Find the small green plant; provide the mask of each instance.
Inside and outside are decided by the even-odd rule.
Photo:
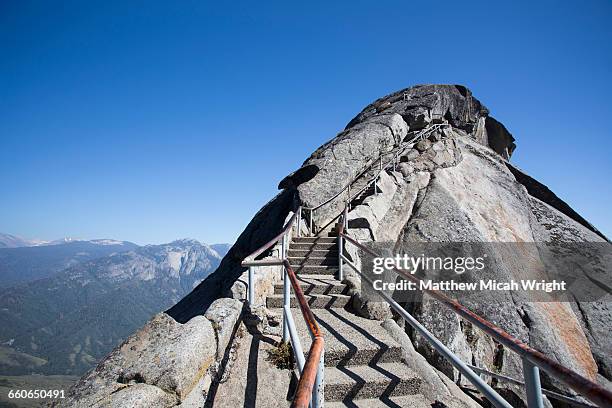
[[[268,351],[268,361],[272,362],[277,368],[282,369],[294,369],[294,363],[292,345],[288,342],[281,342],[274,348]]]

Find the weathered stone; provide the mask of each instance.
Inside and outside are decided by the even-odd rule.
[[[236,299],[226,298],[222,298],[215,301],[205,313],[205,317],[211,321],[217,337],[217,349],[216,356],[217,360],[221,360],[234,333],[242,313],[243,303]]]
[[[404,177],[408,177],[409,176],[414,172],[414,168],[413,166],[409,164],[404,162],[399,164],[398,167],[399,170]]]
[[[287,393],[291,385],[293,370],[279,369],[269,358],[271,352],[275,351],[276,345],[269,337],[251,333],[241,328],[243,335],[237,338],[236,356],[231,367],[227,380],[219,384],[217,392],[208,396],[207,404],[194,407],[193,408],[207,407],[224,408],[250,407],[267,408],[289,407],[290,403],[287,399]]]
[[[279,184],[281,188],[297,188],[302,204],[310,207],[318,205],[335,195],[338,190],[383,154],[389,152],[402,141],[407,131],[407,127],[400,115],[391,114],[373,117],[369,120],[344,131],[334,139],[316,150],[299,170],[288,176]],[[341,197],[316,210],[314,217],[314,225],[324,225],[339,214],[343,210],[344,202]],[[310,171],[314,166],[316,170],[308,180],[303,176],[304,172]]]
[[[162,408],[175,406],[178,402],[177,396],[166,392],[155,386],[137,383],[126,387],[115,393],[111,394],[108,398],[93,406],[92,408],[97,406],[101,407],[116,408],[149,408],[154,406]]]
[[[183,399],[191,390],[215,360],[216,346],[215,334],[211,323],[203,316],[197,316],[184,324],[178,323],[164,313],[160,313],[99,363],[97,367],[81,379],[71,390],[68,396],[59,406],[73,406],[83,402],[100,401],[107,399],[114,393],[130,384],[141,383],[151,385],[166,392],[151,392],[151,388],[142,387],[142,393],[136,394],[135,398],[144,398],[145,393],[148,401],[155,396],[159,397],[159,402],[149,406],[164,406],[168,393],[174,394],[176,398]]]
[[[480,408],[480,405],[463,393],[461,389],[445,375],[437,370],[428,363],[424,357],[415,350],[410,339],[405,332],[394,320],[389,319],[384,321],[382,325],[401,346],[404,354],[404,360],[411,369],[418,373],[420,377],[424,380],[421,392],[427,399],[440,401],[446,406],[453,408],[467,407],[474,408]]]
[[[381,124],[390,128],[395,138],[396,142],[401,142],[407,134],[409,129],[408,126],[401,116],[396,114],[390,114],[386,115],[382,115],[372,118],[371,122]]]
[[[202,377],[192,391],[188,394],[186,398],[181,401],[179,405],[176,405],[177,408],[201,408],[205,406],[206,401],[206,397],[210,389],[212,383],[213,373],[209,372],[203,377]]]
[[[442,131],[438,130],[436,130],[429,135],[428,140],[430,140],[432,142],[436,142],[441,140],[442,138]]]
[[[432,144],[432,148],[435,152],[439,152],[444,150],[446,149],[446,145],[442,142],[440,141],[438,141]]]
[[[354,310],[356,310],[359,315],[372,320],[380,320],[380,321],[391,318],[392,314],[388,303],[380,300],[369,300],[361,296],[361,293],[356,293],[352,299],[352,305]]]
[[[429,110],[425,108],[419,107],[407,112],[403,117],[408,124],[410,130],[420,130],[424,128],[431,123],[432,119]]]
[[[400,156],[400,162],[408,162],[415,159],[419,156],[419,152],[417,150],[413,149],[412,149],[407,152],[404,155]]]
[[[438,151],[432,160],[436,165],[444,167],[444,166],[448,166],[454,164],[454,159],[453,155],[449,152],[445,150],[441,151]]]
[[[421,140],[415,145],[415,149],[419,151],[419,152],[423,152],[430,148],[432,144],[431,145],[431,141],[424,139],[425,140]]]
[[[370,239],[374,239],[374,234],[378,227],[378,223],[374,215],[372,210],[369,206],[365,205],[359,205],[349,212],[348,217],[348,223],[349,229],[366,229],[369,231],[368,238]]]
[[[460,85],[419,85],[410,88],[404,89],[381,98],[365,108],[347,125],[347,129],[366,121],[379,113],[375,107],[385,105],[384,114],[398,113],[403,117],[412,131],[431,122],[441,123],[446,121],[456,130],[466,131],[481,144],[490,147],[500,155],[511,155],[515,148],[514,139],[510,133],[497,121],[489,116],[489,111],[480,101],[474,98],[470,90]]]
[[[559,199],[555,196],[551,199],[552,205],[547,204],[534,197],[530,197],[529,201],[531,211],[534,216],[531,221],[535,239],[539,242],[606,242],[599,231],[595,229],[581,217],[576,219],[572,219],[573,211],[568,211],[558,203]],[[599,370],[608,380],[612,379],[612,359],[609,352],[612,348],[612,338],[609,334],[609,324],[612,313],[612,295],[607,295],[599,300],[588,302],[578,301],[572,304],[573,312],[578,318],[588,341]],[[552,206],[561,207],[561,211]]]
[[[417,171],[423,172],[424,171],[432,172],[434,170],[438,167],[431,159],[424,157],[420,159],[422,160],[415,161],[413,164],[414,170]]]
[[[263,333],[268,325],[267,310],[264,304],[260,304],[252,305],[247,304],[246,311],[243,319],[245,325],[250,331],[254,332]]]
[[[425,188],[428,184],[431,178],[431,177],[430,173],[426,172],[418,172],[413,174],[412,174],[410,178],[408,180],[409,183],[413,183],[415,184],[417,189],[421,189]]]
[[[499,157],[467,139],[463,139],[463,161],[454,167],[434,170],[435,177],[428,187],[423,200],[404,230],[403,242],[408,243],[418,241],[450,242],[535,242],[535,238],[529,196],[506,168]],[[597,368],[590,356],[589,345],[580,328],[579,321],[573,313],[561,304],[548,306],[543,302],[530,304],[527,299],[515,294],[512,298],[504,298],[505,294],[498,292],[480,292],[478,298],[465,298],[461,301],[471,309],[494,322],[520,339],[526,341],[564,364],[594,379]],[[484,366],[490,366],[493,347],[488,340],[476,347],[465,340],[466,336],[459,322],[452,314],[441,318],[441,312],[434,302],[425,299],[413,313],[419,320],[446,344],[450,344],[455,352],[470,362],[473,358]],[[521,376],[520,359],[515,355],[507,353],[500,371],[511,376]],[[450,375],[455,375],[449,365],[440,361],[426,344],[417,339],[417,349],[428,357],[440,369]],[[511,268],[511,260],[505,258],[499,265],[493,264],[487,278],[502,280],[508,279],[508,272]],[[563,316],[563,332],[574,334],[571,339],[565,338],[571,345],[562,345],[558,334],[559,316]],[[531,324],[527,325],[516,310],[529,310]],[[494,201],[481,198],[495,197]]]
[[[516,147],[514,143],[515,139],[507,130],[505,126],[492,117],[488,116],[485,121],[485,127],[487,135],[488,145],[497,153],[503,157],[509,159]]]

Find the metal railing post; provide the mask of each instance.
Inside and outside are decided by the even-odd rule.
[[[375,176],[374,183],[374,195],[378,194],[377,193],[377,181],[378,175],[376,178]]]
[[[324,386],[325,382],[324,375],[324,354],[325,352],[323,348],[318,366],[317,373],[313,389],[313,395],[311,404],[312,408],[322,408],[324,405]]]
[[[250,266],[249,268],[248,281],[248,297],[249,305],[254,307],[254,266]]]
[[[348,229],[348,212],[349,208],[347,207],[345,207],[344,211],[344,215],[343,219],[344,221],[344,225],[345,233]]]
[[[305,363],[305,358],[301,344],[299,336],[296,329],[295,323],[292,316],[290,307],[284,307],[283,310],[284,316],[284,320],[287,320],[287,326],[289,331],[289,335],[291,340],[291,344],[294,352],[295,361],[297,362],[298,370],[301,376],[303,371]]]
[[[344,240],[341,234],[338,234],[338,242],[339,274],[338,278],[342,282],[344,277],[343,268],[343,252]],[[341,220],[343,228],[340,229],[344,232],[346,232],[348,225],[348,206],[349,205],[345,206]]]
[[[282,268],[283,272],[283,305],[286,309],[290,310],[290,284],[288,274],[285,266],[283,264]],[[284,316],[283,323],[283,342],[287,342],[289,339],[289,325],[286,316]]]
[[[527,397],[527,404],[528,408],[544,408],[540,379],[539,368],[525,358],[522,361],[523,365],[523,372]]]
[[[311,236],[313,236],[313,216],[314,210],[312,209],[310,210],[309,225],[309,231]]]
[[[288,276],[284,263],[281,268],[283,275],[283,306],[289,308],[290,308],[290,284]],[[283,342],[287,342],[289,339],[289,329],[286,317],[283,320]],[[286,235],[282,237],[281,246],[281,259],[286,260]]]
[[[347,206],[350,206],[351,198],[351,194],[350,183],[348,186],[347,193],[348,191],[347,198]]]
[[[299,237],[301,236],[301,223],[302,213],[302,209],[301,205],[298,209],[297,225],[297,229],[296,236]]]
[[[280,259],[283,260],[287,259],[288,243],[288,236],[286,235],[284,235],[281,240],[281,248]],[[284,277],[284,266],[282,269],[282,274]]]
[[[339,234],[338,237],[338,279],[343,282],[343,261],[342,257],[343,251],[343,240],[342,235]],[[344,223],[344,220],[342,220],[342,223]]]

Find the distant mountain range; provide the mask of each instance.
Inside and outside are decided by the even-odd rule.
[[[69,267],[85,261],[135,249],[137,245],[129,242],[108,240],[93,240],[89,241],[75,240],[67,240],[62,243],[56,241],[52,244],[48,243],[34,246],[8,247],[0,248],[0,288],[4,288],[51,276]]]
[[[138,246],[130,242],[107,240],[81,241],[13,248],[0,248],[0,276],[4,282],[10,280],[15,284],[0,288],[0,375],[21,375],[34,373],[80,375],[153,315],[173,305],[216,269],[221,259],[231,245],[226,244],[204,245],[195,240],[185,239],[162,245]]]
[[[109,239],[104,239],[84,240],[67,237],[51,241],[39,240],[32,240],[9,234],[4,233],[0,233],[0,248],[10,248],[31,247],[38,246],[59,245],[68,243],[83,242],[87,242],[99,245],[119,245],[126,242]]]
[[[45,241],[29,240],[20,237],[8,234],[0,233],[0,248],[11,248],[32,246],[39,245]]]

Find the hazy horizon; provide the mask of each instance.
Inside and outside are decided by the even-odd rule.
[[[42,244],[46,243],[59,242],[66,240],[66,242],[73,241],[85,241],[106,240],[128,242],[141,246],[148,245],[161,245],[170,243],[176,241],[193,239],[203,244],[210,245],[233,245],[234,242],[205,242],[192,237],[179,237],[162,242],[146,243],[141,243],[123,239],[120,237],[71,237],[67,236],[50,239],[43,239],[36,237],[27,237],[2,231],[0,231],[0,235],[9,235],[26,241],[42,243]]]

